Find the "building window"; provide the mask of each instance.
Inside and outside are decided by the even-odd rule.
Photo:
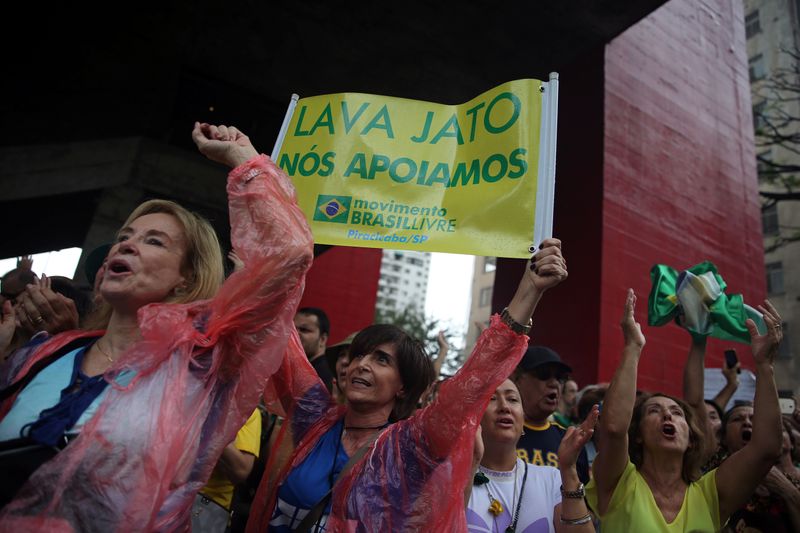
[[[779,233],[778,214],[777,203],[773,203],[763,208],[762,209],[762,229],[764,235],[775,235]]]
[[[483,307],[487,306],[491,304],[492,291],[492,287],[485,287],[480,290],[479,301],[479,307]]]
[[[496,258],[494,257],[485,257],[484,260],[484,273],[494,272],[496,269]]]
[[[769,294],[780,294],[784,293],[784,285],[782,263],[780,262],[773,263],[766,264],[767,288]]]
[[[758,54],[749,59],[749,75],[751,82],[754,81],[760,80],[766,77],[766,72],[764,63],[764,59],[762,54]]]
[[[766,122],[764,114],[766,107],[766,101],[761,101],[753,106],[753,118],[754,130],[757,132],[762,129],[766,126]]]
[[[749,14],[745,16],[745,24],[746,38],[750,38],[755,35],[761,32],[759,14],[758,9]]]
[[[792,358],[790,342],[789,341],[789,332],[788,330],[789,326],[786,322],[782,322],[782,327],[783,337],[778,349],[778,359],[790,359]]]

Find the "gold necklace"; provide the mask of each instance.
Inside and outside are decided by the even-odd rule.
[[[104,351],[100,345],[100,341],[98,340],[95,344],[95,345],[101,353],[102,354],[107,358],[109,362],[113,364],[114,363],[114,359],[110,357],[110,355]]]

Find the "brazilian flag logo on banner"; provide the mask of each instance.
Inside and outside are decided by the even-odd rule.
[[[347,224],[348,220],[348,215],[351,203],[351,196],[318,195],[316,207],[312,220],[318,221]]]

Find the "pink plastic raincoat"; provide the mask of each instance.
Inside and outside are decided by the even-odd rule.
[[[123,369],[133,369],[137,375],[127,387],[111,387],[97,414],[85,425],[80,436],[52,460],[38,469],[15,499],[0,515],[0,531],[175,531],[188,529],[190,509],[196,492],[203,487],[223,450],[252,413],[267,380],[281,366],[290,334],[294,332],[293,317],[303,289],[304,276],[312,261],[312,237],[297,203],[291,181],[263,154],[229,173],[228,192],[233,244],[246,269],[232,275],[213,299],[185,305],[153,303],[138,311],[142,339],[106,373],[110,381]],[[21,379],[36,361],[47,356],[60,341],[58,336],[39,348],[11,381]]]
[[[334,532],[467,531],[463,494],[471,470],[474,436],[489,399],[499,385],[511,374],[527,347],[529,337],[516,334],[495,315],[462,369],[452,378],[444,382],[435,401],[408,419],[395,423],[382,433],[365,456],[347,473],[334,490],[331,514],[326,529]],[[273,406],[278,406],[289,414],[288,422],[284,423],[252,507],[247,532],[254,533],[266,531],[275,506],[277,489],[293,467],[299,465],[306,458],[322,435],[344,415],[344,408],[334,403],[309,365],[297,339],[290,339],[286,360],[270,380],[264,398]]]

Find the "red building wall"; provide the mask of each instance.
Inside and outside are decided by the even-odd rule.
[[[682,270],[708,258],[717,265],[731,292],[741,292],[751,306],[762,301],[766,293],[747,62],[741,2],[672,0],[609,43],[599,58],[586,57],[562,73],[557,169],[555,234],[562,238],[570,272],[569,281],[546,296],[534,319],[534,342],[552,346],[573,366],[580,385],[612,379],[623,342],[618,324],[628,286],[639,294],[637,313],[648,341],[640,366],[639,388],[680,394],[683,367],[688,347],[688,334],[675,326],[648,328],[646,302],[650,287],[649,270],[654,263],[665,263]],[[499,263],[494,307],[499,310],[507,303],[520,272],[517,260]],[[711,341],[707,366],[721,366],[723,342]],[[751,360],[744,345],[737,346],[746,365]],[[597,118],[594,105],[598,101],[602,116]]]
[[[657,261],[682,269],[707,259],[716,264],[727,283],[729,292],[742,292],[746,302],[758,303],[766,296],[759,200],[757,186],[749,79],[741,2],[672,0],[614,40],[606,47],[603,224],[603,235],[599,380],[611,379],[622,344],[617,323],[628,285],[639,293],[638,319],[646,323],[646,299],[650,286],[648,270]],[[640,366],[640,389],[679,392],[689,336],[675,325],[660,328],[646,328],[648,344]],[[708,366],[721,366],[723,342],[710,342]],[[744,364],[751,362],[749,355],[741,357]]]
[[[316,257],[306,279],[306,288],[299,307],[311,306],[323,309],[330,318],[331,324],[330,344],[338,342],[354,331],[361,329],[373,322],[382,251],[377,249],[336,246]]]

